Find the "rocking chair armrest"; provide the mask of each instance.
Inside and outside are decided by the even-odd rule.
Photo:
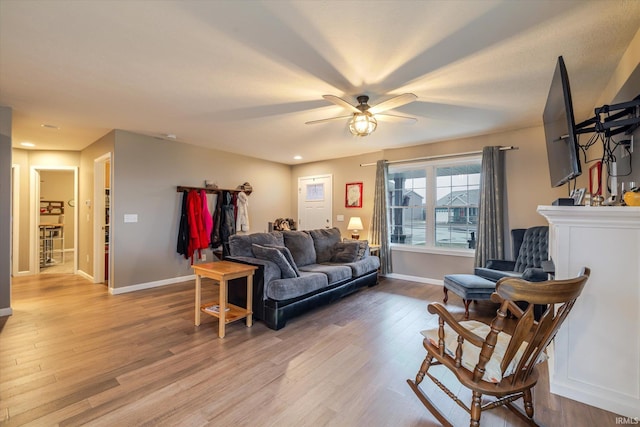
[[[470,331],[462,325],[446,310],[446,308],[439,303],[432,303],[428,305],[428,311],[432,314],[437,314],[446,323],[459,335],[467,341],[478,347],[482,347],[485,340],[481,337]]]
[[[495,303],[502,304],[506,301],[508,304],[508,309],[514,317],[515,316],[519,320],[525,312],[513,301],[508,301],[504,300],[501,296],[494,292],[491,296],[490,300]]]

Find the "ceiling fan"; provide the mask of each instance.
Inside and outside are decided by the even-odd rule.
[[[348,102],[341,98],[333,95],[323,95],[323,98],[331,102],[348,110],[353,114],[305,122],[305,124],[314,124],[343,119],[350,118],[349,124],[349,128],[352,134],[363,137],[372,133],[377,127],[377,118],[384,120],[397,120],[414,122],[418,119],[412,117],[389,114],[381,114],[382,112],[393,109],[417,100],[417,96],[411,93],[406,93],[392,98],[374,106],[368,106],[369,97],[366,95],[361,95],[357,97],[358,105],[354,106]]]

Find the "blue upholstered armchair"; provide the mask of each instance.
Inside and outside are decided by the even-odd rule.
[[[537,226],[526,229],[515,229],[511,232],[513,248],[514,261],[504,260],[489,260],[484,267],[479,267],[475,268],[474,274],[496,283],[501,277],[518,277],[530,281],[538,282],[548,280],[548,275],[542,270],[542,262],[548,260],[548,240],[549,226]]]
[[[513,253],[515,261],[501,260],[489,260],[486,264],[484,268],[475,268],[474,274],[491,281],[496,282],[503,277],[517,277],[532,282],[540,282],[548,280],[548,274],[542,269],[542,263],[548,260],[548,242],[549,226],[537,226],[526,229],[514,229],[511,233],[512,237]],[[537,321],[546,309],[545,305],[536,305],[534,308],[534,316]],[[524,302],[517,302],[522,309],[526,309],[528,303]]]

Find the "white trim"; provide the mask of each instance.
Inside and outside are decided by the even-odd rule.
[[[13,313],[12,308],[2,308],[4,309],[0,309],[0,317],[2,317],[11,316]]]
[[[76,274],[90,281],[91,282],[93,282],[93,276],[90,275],[82,270],[78,270],[77,269]]]
[[[25,270],[23,271],[14,272],[13,275],[12,273],[13,277],[26,276],[34,275],[34,273],[28,270]]]
[[[394,273],[391,273],[384,276],[389,278],[415,282],[435,285],[444,286],[443,280],[427,278],[416,276],[412,276]]]
[[[110,151],[94,159],[93,207],[93,279],[94,283],[104,283],[105,271],[104,261],[105,249],[105,231],[104,227],[105,197],[105,190],[107,185],[105,178],[106,163],[109,162],[111,167],[112,156]],[[109,269],[106,283],[111,292],[113,285],[113,277],[112,258],[113,260],[112,230],[110,226],[109,233],[109,242],[110,242],[108,263]],[[110,217],[113,218],[113,201],[110,189]],[[110,175],[109,179],[111,180],[111,173],[112,169],[110,167]],[[112,188],[111,183],[109,183],[109,188]]]
[[[174,278],[144,283],[122,287],[114,288],[109,288],[109,294],[115,295],[127,293],[141,290],[159,287],[173,284],[187,282],[185,281],[195,280],[195,275],[190,275],[188,276],[176,277]]]
[[[32,165],[30,168],[30,201],[29,214],[30,222],[29,239],[30,243],[29,258],[29,271],[34,274],[39,273],[39,262],[35,262],[39,259],[39,236],[37,231],[39,220],[39,199],[40,195],[39,182],[39,172],[43,170],[47,170],[70,171],[74,173],[74,200],[76,200],[76,209],[74,209],[74,248],[78,248],[78,239],[79,217],[77,205],[78,195],[78,166],[73,166]],[[74,262],[73,272],[77,271],[78,265],[77,266],[78,255],[74,256]]]
[[[423,204],[417,208],[423,210],[426,216],[424,221],[425,233],[425,237],[424,245],[415,245],[400,243],[395,243],[391,246],[396,248],[400,246],[418,248],[408,251],[468,257],[475,256],[475,251],[470,251],[460,248],[442,248],[436,245],[436,233],[437,225],[435,221],[437,217],[432,215],[437,212],[438,189],[437,170],[440,167],[445,167],[457,165],[472,165],[481,167],[482,156],[477,154],[469,155],[461,155],[455,158],[449,158],[424,160],[412,162],[401,162],[404,164],[393,166],[389,166],[389,175],[397,173],[401,174],[408,171],[424,171],[425,188],[416,188],[417,191],[424,191],[424,197]],[[388,212],[402,206],[391,203],[388,208]],[[390,223],[388,226],[390,234],[395,226]],[[396,191],[395,187],[390,189],[391,192]],[[465,252],[472,253],[472,255],[464,255]],[[404,211],[400,214],[404,217]],[[393,221],[390,217],[388,221]],[[402,190],[409,190],[405,188]]]
[[[471,258],[475,258],[475,250],[463,249],[459,249],[439,248],[424,246],[417,246],[397,244],[391,244],[391,250],[401,252],[410,252],[431,254],[462,257]]]

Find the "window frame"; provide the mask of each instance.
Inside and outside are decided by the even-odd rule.
[[[428,253],[453,256],[468,257],[475,257],[475,249],[461,248],[448,248],[435,246],[435,215],[430,214],[435,212],[437,197],[437,191],[436,168],[441,167],[454,166],[473,163],[477,163],[481,166],[482,154],[473,154],[439,159],[427,160],[423,160],[412,162],[403,162],[400,164],[390,164],[388,172],[390,176],[395,173],[423,168],[426,172],[425,218],[425,230],[430,230],[425,232],[425,245],[418,245],[402,243],[390,243],[391,250],[397,251],[423,253]],[[391,221],[389,217],[389,233],[393,232]],[[391,211],[392,206],[389,202],[388,215]],[[387,191],[393,190],[388,187]]]

